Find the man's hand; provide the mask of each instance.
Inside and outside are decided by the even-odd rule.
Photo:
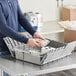
[[[28,46],[33,48],[37,47],[41,47],[41,39],[34,39],[32,38],[28,40],[27,44]]]
[[[42,35],[37,32],[35,32],[33,36],[34,38],[38,38],[44,40],[44,37]]]
[[[30,38],[27,43],[29,47],[33,47],[31,48],[37,47],[41,47],[42,42],[44,39],[44,37],[40,34],[37,32],[35,32],[33,36],[35,38]]]

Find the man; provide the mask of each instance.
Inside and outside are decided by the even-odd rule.
[[[41,45],[40,40],[44,38],[34,30],[31,25],[27,20],[22,13],[18,4],[18,0],[0,0],[0,50],[5,51],[3,50],[8,50],[8,49],[3,39],[5,37],[9,37],[14,39],[23,43],[25,43],[31,47],[40,47],[40,43]],[[23,26],[25,28],[23,29],[27,29],[25,30],[30,33],[34,38],[28,39],[27,37],[23,36],[18,33],[18,26],[19,24]],[[39,39],[36,39],[37,38]]]

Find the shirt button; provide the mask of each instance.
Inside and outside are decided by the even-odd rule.
[[[9,5],[10,6],[11,6],[10,2]]]
[[[10,1],[8,0],[8,4]]]

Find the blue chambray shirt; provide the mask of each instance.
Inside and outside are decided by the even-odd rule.
[[[24,16],[21,11],[19,7],[18,2],[17,0],[0,0],[0,48],[2,48],[2,50],[7,50],[6,44],[4,43],[3,38],[8,36],[9,37],[10,37],[18,41],[25,43],[27,43],[28,39],[27,37],[26,39],[26,37],[19,34],[18,33],[18,26],[19,24],[23,26],[26,30],[27,31],[32,35],[35,33],[33,32],[36,32],[32,27],[30,23],[28,21]]]

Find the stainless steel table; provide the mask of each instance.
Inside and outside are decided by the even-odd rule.
[[[11,59],[7,58],[0,58],[0,66],[1,70],[5,71],[6,72],[12,76],[35,76],[43,74],[56,72],[64,70],[72,69],[76,68],[76,53],[75,53],[71,54],[71,55],[66,57],[59,60],[57,60],[53,62],[51,62],[42,66],[36,65],[31,63],[19,61],[19,60],[12,59],[10,58]]]
[[[49,63],[45,65],[41,66],[36,65],[31,63],[19,61],[19,60],[12,59],[10,58],[11,59],[7,58],[5,59],[6,58],[1,58],[0,56],[0,67],[2,71],[4,71],[12,76],[34,76],[43,74],[55,72],[59,71],[64,70],[75,68],[76,68],[76,58],[75,60],[76,56],[76,52],[75,54],[72,54],[72,55],[59,60],[54,62]],[[60,24],[57,23],[57,21],[51,21],[53,22],[48,21],[50,22],[45,22],[43,26],[41,27],[39,31],[42,33],[40,34],[48,34],[57,33],[64,32],[64,29],[58,25]]]

